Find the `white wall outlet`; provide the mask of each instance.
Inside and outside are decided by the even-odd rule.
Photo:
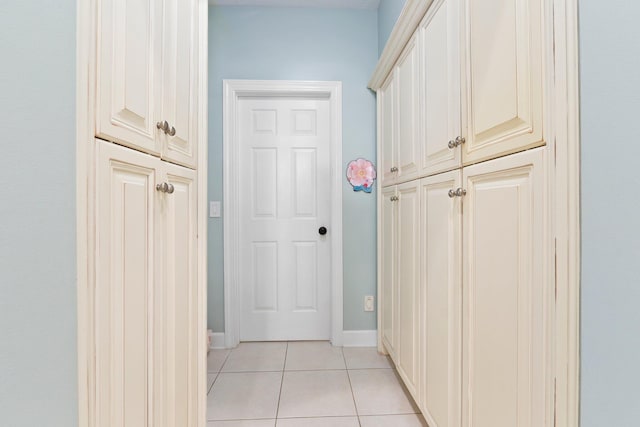
[[[370,312],[374,311],[374,296],[365,296],[364,303],[364,311],[369,312]]]
[[[212,218],[217,218],[221,216],[221,206],[220,201],[210,201],[210,208],[209,217]]]

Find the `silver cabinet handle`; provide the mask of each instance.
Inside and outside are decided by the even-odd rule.
[[[467,191],[465,189],[459,188],[455,190],[452,190],[454,189],[449,190],[448,195],[450,198],[458,197],[462,197],[466,195],[467,193]]]
[[[175,127],[171,126],[170,130],[166,133],[170,136],[174,136],[176,135],[176,131]]]
[[[448,143],[448,147],[449,149],[453,149],[465,143],[466,141],[464,137],[460,136],[459,136],[454,140],[450,140]]]
[[[394,166],[394,168],[393,166],[390,170],[390,172],[394,173],[392,172],[397,172],[398,170],[398,168]]]
[[[164,185],[167,185],[167,191],[165,191],[169,194],[175,193],[174,192],[175,189],[173,185],[169,183],[169,184],[164,183],[166,184]]]
[[[169,189],[169,185],[166,183],[156,184],[156,190],[162,192],[167,193]]]
[[[157,122],[156,127],[157,125],[157,128],[167,133],[169,129],[169,123],[165,120],[163,121]]]
[[[399,200],[399,197],[397,196],[391,196],[390,199],[390,201],[394,202]]]

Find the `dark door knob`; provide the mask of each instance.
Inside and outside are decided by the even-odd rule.
[[[326,235],[327,231],[327,228],[323,226],[321,227],[320,227],[318,231],[320,235]]]

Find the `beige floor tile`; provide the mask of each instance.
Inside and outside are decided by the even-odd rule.
[[[242,343],[236,348],[232,350],[222,368],[222,372],[247,372],[270,371],[282,371],[284,366],[287,342],[262,342],[260,343]]]
[[[220,350],[214,349],[209,352],[207,359],[207,368],[208,372],[212,372],[215,373],[219,372],[231,350]]]
[[[207,398],[207,420],[231,420],[264,419],[276,418],[277,407],[282,377],[282,372],[259,372],[255,373],[220,373],[213,386]]]
[[[307,371],[285,372],[283,381],[278,414],[278,418],[338,416],[355,416],[356,414],[346,369],[338,371]]]
[[[207,423],[207,427],[275,427],[275,419],[270,420],[250,420],[228,421],[210,421]]]
[[[369,369],[365,370],[348,370],[359,416],[360,415],[380,415],[417,413],[418,410],[408,392],[404,389],[396,375],[394,370],[386,369]]]
[[[217,375],[217,373],[208,373],[207,376],[207,394],[208,394],[212,386]]]
[[[285,370],[329,370],[346,369],[341,347],[334,347],[329,342],[319,341],[311,342],[291,342],[288,346]]]
[[[359,427],[360,425],[357,417],[322,417],[318,418],[300,418],[278,419],[275,427]]]
[[[373,347],[345,347],[343,351],[347,367],[347,369],[358,369],[381,368],[393,368],[392,362],[388,356],[385,356],[378,353],[377,348]]]
[[[360,423],[361,427],[427,427],[427,424],[422,415],[416,414],[411,414],[407,415],[396,415],[374,416],[360,416]]]

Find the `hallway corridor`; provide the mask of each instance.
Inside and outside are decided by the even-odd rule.
[[[378,354],[375,348],[347,348],[333,347],[327,342],[269,342],[265,343],[242,343],[234,350],[212,350],[208,357],[208,374],[207,427],[427,427],[425,422],[408,393],[402,386],[389,358]]]

